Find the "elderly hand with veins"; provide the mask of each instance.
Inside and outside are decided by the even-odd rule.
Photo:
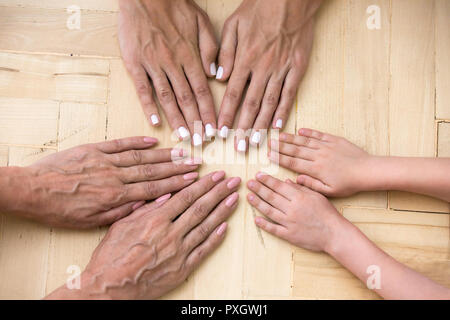
[[[216,78],[222,81],[229,80],[220,110],[218,121],[219,135],[225,139],[228,134],[228,129],[232,127],[237,110],[242,98],[245,86],[249,81],[249,85],[244,99],[240,116],[238,121],[235,145],[238,151],[245,152],[247,148],[248,135],[247,131],[252,128],[250,142],[254,145],[258,145],[261,141],[262,136],[260,130],[269,128],[282,129],[286,122],[294,101],[300,81],[306,70],[312,45],[313,35],[313,16],[321,4],[321,0],[244,0],[240,6],[227,20],[223,29],[221,46],[219,56],[219,66]]]
[[[238,199],[237,189],[241,180],[237,177],[225,179],[223,170],[209,174],[176,194],[172,198],[156,204],[151,203],[142,207],[127,217],[113,224],[103,240],[94,252],[92,257],[81,277],[81,290],[70,290],[64,285],[47,297],[49,299],[155,299],[170,291],[182,283],[203,260],[210,253],[218,247],[224,238],[227,225],[225,221],[237,207]]]
[[[164,149],[154,150],[148,149],[157,143],[156,138],[144,137],[133,137],[80,146],[50,155],[27,167],[12,167],[0,168],[0,209],[4,212],[20,215],[52,226],[74,228],[88,228],[110,224],[126,216],[149,200],[155,199],[188,186],[196,180],[198,173],[193,171],[199,168],[193,159],[185,159],[185,151],[177,149]]]
[[[155,126],[160,125],[161,120],[154,98],[150,80],[171,127],[176,130],[180,139],[187,139],[192,135],[193,145],[202,145],[203,129],[207,137],[213,136],[216,126],[216,117],[213,99],[208,85],[207,78],[216,75],[216,67],[215,62],[218,49],[212,26],[206,13],[199,8],[193,0],[119,0],[119,42],[125,65],[134,82],[144,113],[151,124]],[[195,132],[193,123],[197,121],[202,124]]]

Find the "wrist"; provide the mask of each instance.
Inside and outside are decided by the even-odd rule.
[[[347,251],[348,245],[352,241],[351,239],[355,236],[355,231],[360,231],[356,227],[340,214],[338,212],[338,218],[330,222],[329,233],[329,237],[325,247],[324,251],[334,258],[339,261],[339,257],[345,252]]]

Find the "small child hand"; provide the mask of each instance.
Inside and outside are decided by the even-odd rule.
[[[344,138],[338,137],[332,135],[309,129],[300,129],[297,135],[281,133],[278,141],[272,139],[270,142],[270,148],[269,157],[272,162],[278,163],[282,166],[300,174],[297,178],[297,183],[328,196],[348,196],[363,190],[368,178],[370,167],[368,163],[371,158],[369,154]]]
[[[296,184],[291,181],[287,182],[283,182],[269,175],[262,173],[258,173],[255,180],[250,180],[247,184],[248,188],[254,193],[249,193],[247,197],[249,203],[268,218],[272,221],[261,217],[255,217],[255,224],[264,230],[297,246],[316,251],[328,251],[338,233],[339,227],[343,225],[347,220],[341,216],[330,202],[322,195],[303,186]]]

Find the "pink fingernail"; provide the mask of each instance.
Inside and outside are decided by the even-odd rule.
[[[253,194],[249,194],[248,197],[249,201],[253,201],[254,199],[254,195]]]
[[[230,196],[228,198],[225,203],[226,206],[228,207],[232,207],[236,202],[239,197],[238,193],[234,192],[236,193],[234,193]]]
[[[254,187],[255,189],[256,185],[254,181],[252,180],[250,180],[247,184],[249,188],[253,189]]]
[[[240,184],[241,180],[239,177],[235,177],[233,178],[227,183],[227,187],[230,189],[234,189],[236,187]]]
[[[198,176],[198,172],[191,172],[189,173],[188,173],[183,176],[184,180],[188,180],[187,181],[196,179]]]
[[[219,171],[215,173],[214,173],[212,177],[212,180],[215,182],[217,182],[221,180],[225,176],[225,172],[223,171]]]
[[[257,216],[256,218],[255,216],[255,223],[258,225],[260,225],[262,221],[262,218]]]
[[[263,177],[267,176],[267,174],[262,172],[258,172],[256,175],[257,178],[260,179],[265,178]]]
[[[159,141],[155,138],[151,137],[144,137],[144,141],[145,143],[149,143],[149,144],[151,143],[155,143]]]
[[[227,227],[227,223],[225,221],[217,230],[217,234],[220,235],[222,235],[225,231]]]
[[[133,211],[136,210],[141,207],[146,203],[145,201],[141,201],[133,205],[132,209]]]
[[[190,158],[192,159],[187,159],[184,163],[187,165],[197,165],[202,163],[202,159],[200,158]]]
[[[167,200],[171,197],[171,194],[169,193],[167,194],[166,194],[160,197],[155,200],[158,204],[159,203],[163,202]]]

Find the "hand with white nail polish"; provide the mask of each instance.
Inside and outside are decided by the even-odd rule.
[[[185,159],[187,152],[179,149],[149,149],[157,143],[156,138],[144,137],[132,137],[80,146],[50,155],[27,167],[12,167],[0,168],[0,210],[35,220],[51,226],[71,228],[89,228],[110,224],[126,216],[142,205],[148,200],[152,200],[184,188],[196,180],[198,173],[193,171],[199,167],[195,161],[190,162]]]
[[[172,129],[177,131],[178,137],[183,140],[187,139],[197,133],[203,137],[203,127],[209,125],[212,129],[216,128],[216,116],[213,98],[208,85],[207,77],[213,77],[217,75],[216,64],[215,64],[218,48],[213,28],[206,13],[191,0],[145,0],[139,1],[119,0],[119,43],[125,65],[134,83],[145,114],[151,125],[156,126],[162,124],[153,95],[153,88]],[[197,121],[202,123],[198,132],[194,132],[194,124]]]
[[[238,205],[238,196],[237,190],[241,181],[238,177],[225,179],[225,172],[219,171],[207,175],[179,192],[170,199],[165,198],[155,205],[142,207],[123,219],[113,224],[93,255],[85,270],[81,275],[81,289],[72,291],[64,285],[49,295],[47,299],[155,299],[167,293],[182,283],[205,258],[219,246],[224,239],[227,226],[226,221]]]
[[[306,70],[312,45],[313,35],[313,16],[321,4],[321,0],[244,0],[238,9],[227,19],[222,32],[222,41],[219,54],[219,66],[216,77],[221,81],[228,81],[226,90],[219,113],[218,124],[219,131],[224,125],[231,129],[239,105],[243,99],[241,114],[238,123],[238,128],[244,132],[249,129],[253,129],[250,138],[252,145],[261,143],[262,134],[258,134],[258,130],[272,128],[281,130],[286,123],[295,99],[298,86]],[[236,148],[244,146],[240,141],[249,138],[245,136],[236,134]],[[244,99],[243,94],[248,81],[249,85]]]

